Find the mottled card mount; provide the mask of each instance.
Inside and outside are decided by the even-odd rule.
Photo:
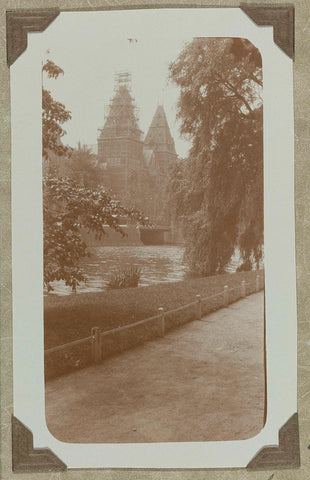
[[[24,52],[27,47],[27,33],[36,31],[41,32],[45,30],[50,24],[60,13],[60,9],[47,9],[39,10],[29,10],[7,11],[6,14],[7,36],[7,62],[10,67],[18,57]],[[274,32],[274,41],[290,58],[294,59],[294,5],[255,5],[241,4],[240,7],[257,25],[268,25],[273,26]],[[181,8],[186,5],[180,5]],[[164,7],[164,4],[159,7]]]
[[[66,465],[48,448],[33,448],[33,436],[30,430],[15,417],[12,415],[12,469],[14,473],[23,472],[27,473],[32,472],[63,471],[67,469]]]
[[[67,469],[66,465],[48,448],[33,448],[33,436],[30,430],[12,415],[12,467],[14,472],[32,472],[63,471]],[[27,32],[43,32],[60,13],[60,9],[37,9],[35,10],[19,10],[6,12],[7,39],[7,62],[10,67],[15,61],[27,48]],[[298,416],[296,412],[282,427],[279,431],[279,446],[267,446],[261,449],[249,463],[246,468],[250,470],[261,470],[291,468],[298,468],[300,464]],[[294,58],[294,5],[257,5],[241,4],[240,7],[256,25],[268,25],[273,26],[274,41],[279,48],[292,59]],[[201,5],[186,5],[190,7],[198,7]],[[115,9],[118,7],[111,7],[108,9]],[[179,7],[185,7],[184,3]],[[162,4],[159,8],[165,7]]]
[[[30,430],[15,417],[12,415],[12,468],[14,472],[35,472],[58,471],[63,471],[67,469],[66,465],[48,448],[42,449],[33,449],[33,436]],[[300,467],[299,427],[298,422],[298,414],[296,413],[279,429],[279,445],[262,448],[246,467],[249,470],[268,470],[273,469],[296,468]]]
[[[294,25],[294,5],[257,5],[241,4],[240,7],[257,25],[268,26],[266,25],[273,26],[273,36],[275,44],[292,59],[294,59],[294,34],[295,30]]]
[[[247,469],[252,470],[267,470],[272,469],[295,468],[300,467],[300,458],[299,435],[298,415],[296,412],[281,428],[279,431],[279,446],[275,446],[265,447],[260,450],[255,457],[251,460],[247,466]]]
[[[59,9],[49,9],[43,10],[37,9],[39,10],[29,10],[7,11],[6,14],[6,27],[7,49],[7,60],[8,66],[11,66],[15,61],[27,48],[27,36],[28,32],[41,32],[45,30],[55,18],[59,15],[60,11]]]

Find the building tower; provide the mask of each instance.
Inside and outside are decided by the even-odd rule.
[[[159,105],[156,110],[144,142],[144,155],[145,161],[149,170],[150,174],[155,175],[157,174],[166,175],[169,166],[177,160],[177,155],[175,149],[174,141],[171,135],[165,112],[163,106]]]
[[[104,126],[98,139],[98,155],[102,163],[106,166],[108,183],[110,187],[115,194],[121,194],[127,190],[130,174],[142,167],[144,163],[142,133],[138,126],[137,110],[132,97],[130,88],[131,76],[128,72],[115,74],[115,94],[110,103]]]
[[[143,151],[145,163],[151,182],[150,196],[152,203],[150,217],[155,224],[160,225],[169,225],[171,220],[168,183],[169,183],[169,167],[177,161],[177,155],[175,149],[174,141],[171,135],[165,112],[163,106],[159,105],[156,110],[147,134],[145,138]]]

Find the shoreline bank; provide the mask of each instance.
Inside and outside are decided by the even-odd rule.
[[[45,350],[81,339],[89,337],[93,327],[98,327],[102,333],[158,315],[159,306],[168,312],[188,304],[191,308],[182,309],[168,318],[167,328],[171,329],[190,321],[196,318],[197,307],[193,303],[198,295],[205,299],[201,306],[203,316],[223,306],[223,295],[216,295],[222,292],[226,285],[230,292],[228,304],[242,298],[241,286],[243,281],[247,286],[246,296],[256,291],[256,277],[259,272],[263,286],[263,270],[258,271],[241,272],[187,280],[166,284],[159,284],[146,287],[115,290],[64,297],[49,297],[44,299],[44,320]],[[54,353],[45,357],[46,376],[50,378],[88,365],[92,362],[90,344],[74,346],[64,351]],[[103,357],[131,348],[161,334],[157,322],[142,325],[134,329],[128,329],[106,339]]]

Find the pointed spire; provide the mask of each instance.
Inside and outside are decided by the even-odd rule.
[[[162,105],[158,105],[145,139],[144,143],[147,148],[152,148],[156,151],[168,152],[176,154],[175,149],[173,138],[172,138],[166,116],[165,111]]]

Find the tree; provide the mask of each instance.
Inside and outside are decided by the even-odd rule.
[[[67,110],[63,104],[54,100],[50,91],[42,87],[42,134],[43,156],[48,157],[49,152],[53,152],[56,156],[63,156],[70,153],[71,149],[63,145],[60,140],[61,138],[67,132],[61,127],[64,123],[71,119],[71,112]],[[42,66],[42,72],[46,72],[48,78],[52,78],[57,79],[59,76],[64,74],[63,70],[52,62],[51,60],[49,60]]]
[[[95,188],[99,185],[102,185],[104,178],[103,170],[101,169],[96,155],[92,152],[90,148],[85,145],[82,146],[79,144],[78,148],[71,151],[69,166],[70,170],[70,177],[83,185],[88,188]]]
[[[44,284],[48,291],[53,289],[51,283],[56,280],[64,280],[66,284],[75,290],[80,281],[84,281],[85,277],[79,265],[80,258],[87,256],[87,247],[81,236],[81,228],[89,232],[94,232],[100,239],[105,233],[105,227],[108,226],[124,235],[119,223],[119,217],[124,216],[137,224],[147,225],[148,221],[141,213],[131,208],[124,207],[101,187],[92,188],[92,181],[86,181],[78,182],[72,178],[47,175],[43,179],[43,217],[44,239]],[[86,150],[74,154],[72,149],[63,145],[60,139],[65,132],[61,126],[72,117],[64,105],[54,100],[50,92],[43,88],[42,94],[43,140],[43,156],[47,156],[51,152],[58,157],[63,157],[69,153],[77,163],[75,173],[79,172],[79,165],[83,174],[87,170],[91,170],[89,163],[90,157],[90,152]],[[64,73],[62,69],[49,60],[43,67],[43,71],[47,72],[49,77],[57,79],[59,75]]]
[[[181,121],[181,131],[192,143],[189,157],[182,166],[178,165],[172,186],[173,194],[174,213],[184,223],[185,241],[185,256],[192,270],[207,275],[222,272],[229,263],[236,248],[240,249],[243,262],[242,268],[252,268],[252,259],[258,263],[262,256],[263,234],[263,120],[261,92],[262,88],[262,66],[259,51],[248,41],[243,39],[217,38],[199,38],[187,45],[170,68],[171,79],[180,87],[180,96],[178,104],[178,116]]]
[[[44,253],[44,284],[48,291],[53,289],[51,283],[55,280],[64,280],[66,284],[75,290],[80,281],[84,281],[85,277],[79,266],[79,260],[87,255],[87,245],[82,240],[80,232],[82,228],[89,232],[94,232],[99,239],[105,234],[105,227],[108,226],[125,235],[119,224],[119,217],[124,216],[137,224],[147,225],[147,219],[138,211],[124,207],[115,199],[105,192],[103,188],[96,190],[82,186],[71,179],[46,176],[43,183]]]

